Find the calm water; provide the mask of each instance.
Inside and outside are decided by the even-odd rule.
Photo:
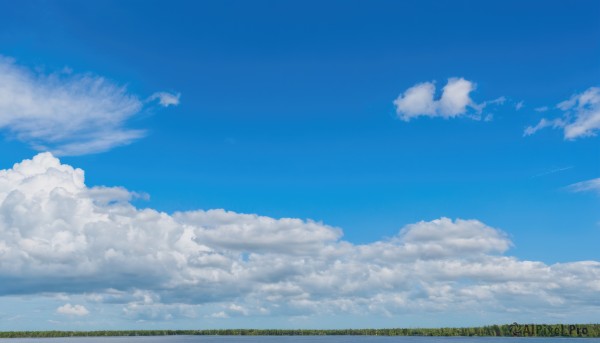
[[[424,343],[428,342],[439,343],[502,343],[506,342],[515,343],[539,343],[543,342],[566,343],[576,342],[583,343],[600,343],[600,338],[542,338],[482,337],[387,337],[365,336],[160,336],[156,337],[113,337],[57,338],[44,338],[0,339],[0,343],[74,343],[78,342],[91,343],[107,342],[112,343],[140,343],[144,342],[157,343],[230,343],[238,342],[245,343],[260,343],[264,342],[271,343],[279,342],[288,343],[314,343],[318,342],[329,343],[344,343],[348,342],[365,343],[386,343],[390,342],[407,343]]]

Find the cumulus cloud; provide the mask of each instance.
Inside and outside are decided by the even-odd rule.
[[[56,313],[72,316],[85,316],[89,314],[89,312],[84,306],[80,305],[72,305],[68,303],[62,306],[61,306],[56,309]]]
[[[127,128],[127,121],[144,109],[143,104],[136,95],[130,94],[125,87],[117,84],[103,77],[91,74],[77,74],[67,71],[45,74],[17,65],[13,59],[0,56],[0,129],[8,133],[10,137],[27,143],[39,151],[51,151],[57,155],[77,155],[101,152],[119,146],[129,144],[145,136],[145,130]],[[162,106],[177,105],[179,101],[179,95],[160,92],[154,94]]]
[[[468,108],[475,110],[476,114],[469,116],[474,119],[480,119],[481,113],[486,106],[493,103],[502,103],[505,99],[502,97],[492,101],[484,102],[480,104],[475,103],[471,98],[470,94],[476,89],[476,84],[463,78],[450,78],[447,83],[443,88],[441,96],[438,100],[434,100],[436,88],[434,82],[426,82],[417,84],[408,89],[393,102],[396,107],[396,111],[399,118],[405,121],[409,121],[413,118],[421,116],[450,118],[459,116],[468,115]]]
[[[489,227],[478,221],[457,219],[454,222],[447,218],[443,218],[427,222],[423,221],[416,224],[409,224],[401,231],[397,239],[402,241],[406,250],[416,251],[421,258],[432,256],[437,258],[459,253],[465,255],[469,253],[503,253],[511,246],[511,242],[507,239],[506,235],[499,231]]]
[[[474,102],[470,97],[470,93],[475,90],[475,84],[462,78],[451,78],[444,87],[441,98],[438,102],[440,113],[447,116],[454,116],[465,113],[466,107]]]
[[[401,119],[408,121],[410,118],[422,115],[434,116],[437,112],[436,102],[434,101],[435,85],[430,82],[426,82],[415,85],[407,90],[394,101],[394,105],[396,106],[396,110]]]
[[[562,117],[552,119],[542,118],[536,125],[527,127],[524,132],[525,137],[531,135],[544,128],[549,127],[562,129],[564,134],[564,138],[568,140],[584,137],[595,136],[600,128],[600,88],[596,87],[592,87],[579,94],[574,94],[571,98],[556,105],[556,108],[564,112]],[[544,111],[548,107],[543,107]]]
[[[95,306],[120,304],[123,317],[144,320],[164,320],[199,317],[298,316],[371,313],[381,315],[453,311],[515,311],[535,308],[538,312],[561,313],[589,308],[598,312],[600,302],[595,300],[600,289],[600,261],[584,261],[550,265],[536,261],[522,261],[507,254],[513,243],[504,232],[474,219],[455,219],[443,218],[406,225],[394,237],[365,244],[355,244],[342,240],[342,230],[319,222],[289,218],[278,219],[252,214],[241,214],[220,209],[169,214],[150,209],[137,209],[128,201],[135,195],[120,187],[89,187],[85,185],[84,171],[62,163],[50,153],[43,153],[0,172],[0,295],[51,294],[82,296]],[[56,312],[76,314],[88,311],[67,303]]]

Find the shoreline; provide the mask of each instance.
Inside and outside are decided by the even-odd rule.
[[[471,336],[486,337],[569,337],[596,338],[600,337],[600,324],[522,324],[515,323],[509,324],[483,326],[479,327],[443,328],[398,328],[376,329],[210,329],[188,330],[101,330],[79,331],[46,330],[34,331],[0,331],[0,338],[40,338],[65,337],[156,336],[186,335],[191,336],[197,335],[210,336],[446,336],[467,337]]]

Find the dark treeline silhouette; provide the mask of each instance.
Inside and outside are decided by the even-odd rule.
[[[0,332],[0,338],[27,338],[69,337],[128,336],[154,336],[177,335],[217,335],[240,336],[296,336],[349,335],[384,336],[504,336],[541,337],[600,337],[600,324],[514,324],[464,328],[402,328],[380,329],[344,329],[318,330],[304,329],[300,330],[284,329],[226,329],[204,330],[117,330],[95,331],[10,331]]]

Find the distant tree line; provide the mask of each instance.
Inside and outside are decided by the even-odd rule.
[[[88,337],[111,336],[154,336],[177,335],[216,335],[239,336],[303,336],[341,335],[390,336],[502,336],[539,337],[600,337],[600,324],[520,324],[515,323],[511,324],[463,328],[402,328],[380,329],[351,329],[317,330],[304,329],[300,330],[284,329],[233,329],[199,330],[117,330],[95,331],[8,331],[0,332],[0,338],[37,338],[60,337]]]

